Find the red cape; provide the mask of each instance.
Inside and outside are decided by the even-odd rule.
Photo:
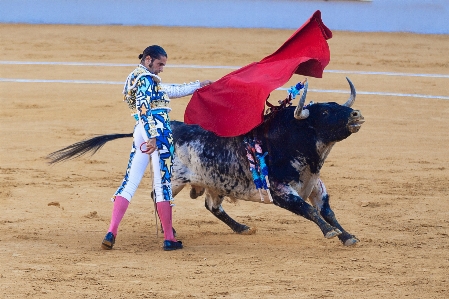
[[[234,71],[209,85],[197,90],[193,95],[185,110],[184,121],[188,124],[197,124],[206,130],[211,131],[220,136],[231,137],[245,134],[262,123],[266,100],[272,91],[284,85],[295,73],[301,75],[321,78],[324,69],[330,61],[330,51],[326,40],[332,38],[332,32],[322,23],[320,11],[316,11],[311,18],[288,39],[277,51],[258,62],[253,63]]]

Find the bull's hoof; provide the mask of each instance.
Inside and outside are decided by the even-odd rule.
[[[360,240],[353,236],[354,237],[352,237],[348,239],[344,242],[343,243],[344,246],[353,246],[357,244]]]
[[[246,229],[240,232],[239,233],[239,234],[246,235],[251,235],[256,234],[257,230],[257,228],[254,228],[246,227]]]
[[[328,232],[324,235],[326,237],[324,238],[330,239],[335,237],[341,234],[341,231],[337,229],[333,230],[332,230]]]

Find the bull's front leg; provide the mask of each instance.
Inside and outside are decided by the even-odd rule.
[[[321,230],[326,239],[332,238],[342,233],[339,229],[332,226],[323,219],[315,208],[302,199],[298,194],[291,186],[283,184],[272,184],[272,195],[274,204],[280,207],[288,210],[307,219],[316,223]]]
[[[344,230],[337,220],[333,211],[330,206],[329,200],[329,196],[325,187],[324,183],[319,179],[318,179],[311,194],[309,198],[312,203],[319,211],[321,215],[328,223],[337,228],[342,232],[338,237],[342,243],[346,246],[350,246],[355,244],[360,241],[353,235]]]

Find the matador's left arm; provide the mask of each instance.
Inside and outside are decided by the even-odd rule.
[[[161,86],[163,91],[165,91],[169,98],[177,98],[187,96],[193,94],[197,89],[201,87],[200,85],[200,81],[198,79],[197,81],[188,83],[189,84],[183,83],[185,84],[160,84]]]

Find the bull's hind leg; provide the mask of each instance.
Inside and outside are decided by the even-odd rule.
[[[226,224],[235,232],[241,234],[252,234],[256,232],[253,230],[249,227],[243,224],[238,223],[225,212],[221,205],[223,201],[224,197],[220,195],[212,195],[207,189],[206,194],[205,203],[205,207],[215,216]]]
[[[342,243],[346,246],[350,246],[355,244],[360,241],[353,235],[344,230],[337,220],[334,213],[330,207],[329,200],[329,196],[323,183],[319,178],[309,198],[314,206],[319,210],[321,216],[331,225],[339,229],[341,233],[338,237]]]

